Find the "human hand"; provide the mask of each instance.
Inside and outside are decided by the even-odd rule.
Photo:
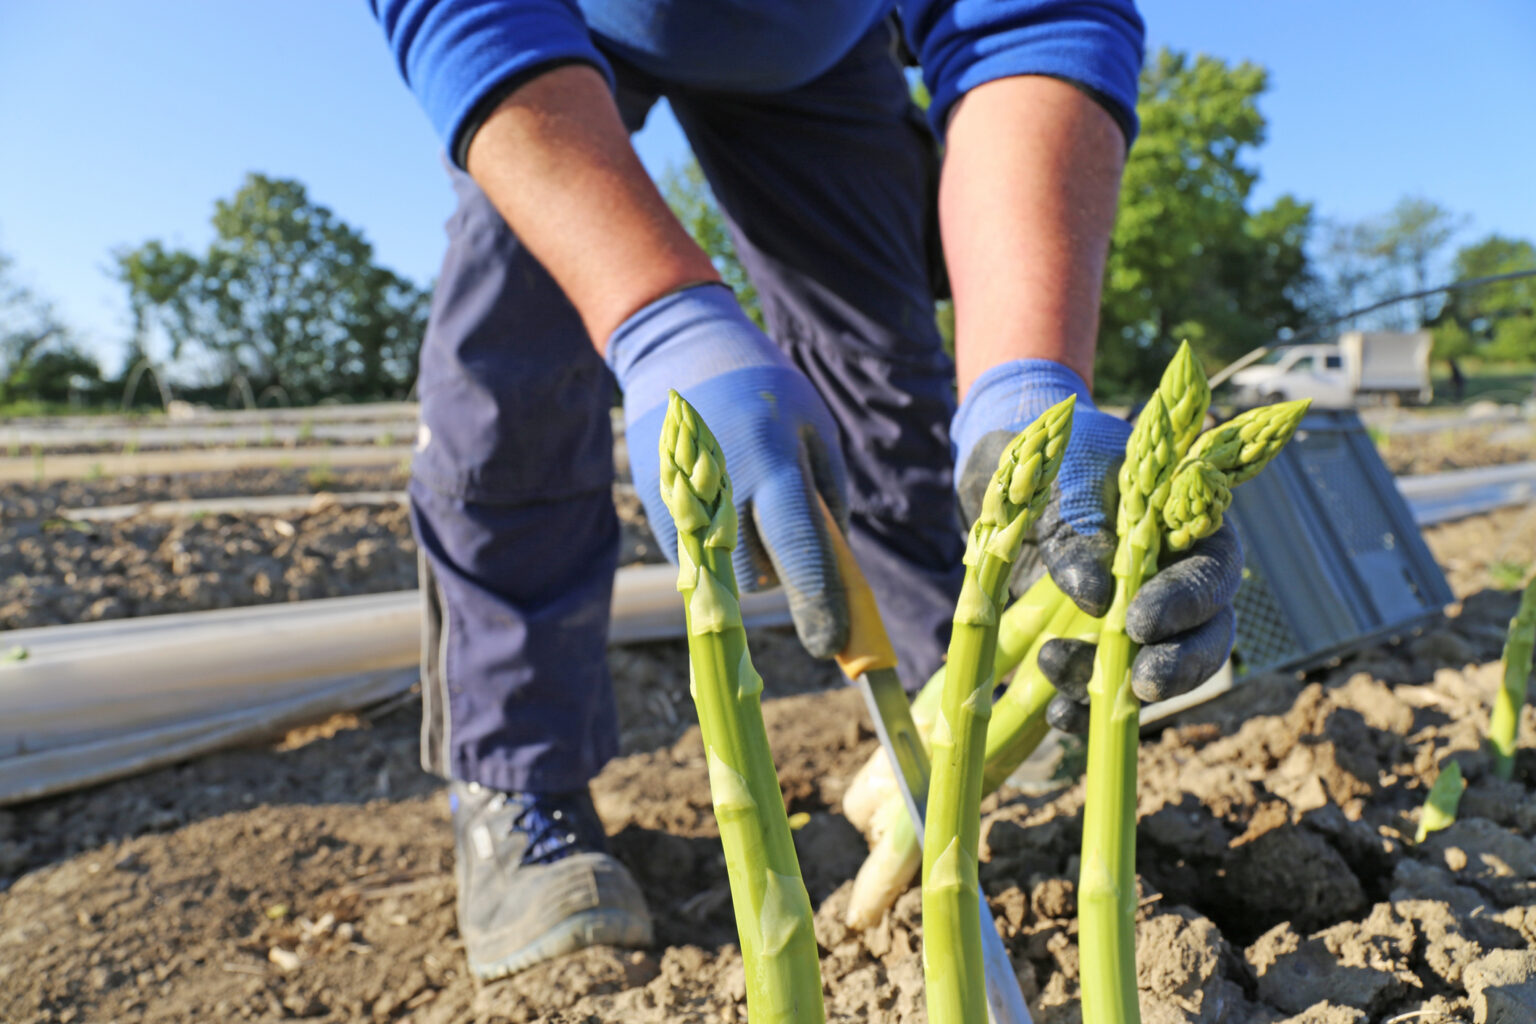
[[[665,296],[631,316],[611,335],[606,356],[622,390],[632,473],[652,529],[668,559],[676,562],[676,530],[660,494],[659,438],[669,389],[678,391],[698,411],[720,443],[732,482],[742,535],[732,560],[740,588],[749,591],[783,583],[799,638],[812,656],[829,657],[844,649],[849,634],[846,598],[817,498],[819,493],[840,523],[846,522],[846,474],[835,422],[810,382],[742,312],[730,291],[719,285],[699,285]]]
[[[1046,570],[1064,594],[1088,615],[1103,616],[1114,594],[1114,580],[1110,570],[1115,544],[1113,517],[1118,498],[1117,477],[1131,425],[1096,409],[1081,378],[1060,364],[1043,360],[1021,360],[996,366],[976,380],[956,416],[952,430],[962,507],[969,517],[1005,443],[1041,411],[1070,394],[1078,395],[1073,431],[1049,504],[1037,523],[1016,584],[1019,591]],[[1212,676],[1230,654],[1236,635],[1232,602],[1241,581],[1242,550],[1230,523],[1182,553],[1165,553],[1160,571],[1142,586],[1127,612],[1127,635],[1142,647],[1132,665],[1132,689],[1144,702],[1162,700],[1185,692]],[[1061,693],[1048,714],[1052,724],[1075,732],[1086,725],[1087,682],[1093,668],[1094,645],[1084,641],[1055,638],[1042,647],[1038,665]]]

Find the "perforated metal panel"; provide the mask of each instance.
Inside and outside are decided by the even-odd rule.
[[[1409,510],[1355,413],[1327,410],[1309,414],[1292,442],[1264,473],[1235,490],[1231,517],[1246,548],[1245,580],[1235,600],[1239,631],[1233,659],[1239,673],[1310,665],[1386,634],[1408,631],[1442,609],[1453,597]]]
[[[1294,656],[1300,646],[1267,580],[1260,571],[1251,565],[1245,566],[1244,580],[1234,602],[1237,621],[1237,635],[1235,648],[1245,666],[1271,667],[1281,665]]]

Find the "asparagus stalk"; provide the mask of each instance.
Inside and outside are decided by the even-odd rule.
[[[1045,713],[1057,690],[1038,668],[1038,657],[1045,644],[1056,637],[1096,642],[1099,630],[1099,620],[1089,617],[1063,596],[1051,620],[1028,650],[1023,665],[997,701],[987,730],[983,795],[993,792],[1032,754],[1049,731]]]
[[[1074,400],[1070,398],[1046,411],[1006,447],[983,500],[981,514],[971,529],[964,559],[966,570],[954,617],[941,707],[930,734],[933,769],[926,816],[923,861],[923,951],[928,1015],[933,1024],[985,1024],[988,1015],[982,959],[977,857],[984,745],[990,711],[999,611],[1005,601],[1008,579],[1026,531],[1043,507],[1067,444]]]
[[[1120,503],[1117,518],[1117,547],[1112,567],[1117,586],[1100,634],[1090,692],[1091,703],[1083,845],[1078,893],[1084,1024],[1135,1024],[1140,1021],[1134,952],[1136,764],[1140,704],[1132,691],[1129,670],[1136,650],[1125,632],[1127,611],[1143,582],[1154,573],[1166,535],[1170,549],[1182,549],[1219,528],[1234,485],[1254,476],[1289,439],[1309,403],[1294,402],[1253,410],[1196,439],[1210,396],[1205,376],[1186,344],[1181,346],[1137,422],[1120,475]]]
[[[1423,842],[1431,832],[1443,829],[1454,823],[1459,800],[1466,785],[1458,762],[1450,761],[1441,771],[1430,791],[1421,812],[1421,816],[1415,839],[1416,844]]]
[[[1143,409],[1128,444],[1119,480],[1121,494],[1117,520],[1118,541],[1112,568],[1117,585],[1101,631],[1090,685],[1090,716],[1083,844],[1079,890],[1079,913],[1083,1019],[1086,1024],[1132,1024],[1139,1021],[1134,952],[1134,914],[1136,899],[1134,864],[1135,789],[1139,704],[1130,687],[1129,668],[1134,652],[1125,631],[1127,610],[1143,580],[1155,570],[1159,538],[1155,499],[1167,486],[1180,454],[1179,435],[1168,413],[1166,395],[1206,391],[1203,374],[1184,345],[1164,374],[1164,384]]]
[[[1043,575],[1006,609],[1000,621],[994,668],[994,682],[999,681],[1015,670],[1038,640],[1044,628],[1065,599],[1047,575]],[[842,798],[842,811],[846,819],[877,842],[885,831],[876,823],[889,820],[883,808],[890,801],[903,802],[892,772],[890,760],[883,749],[877,748],[851,780]],[[912,704],[914,723],[926,749],[928,733],[938,709],[945,672],[942,665],[922,687]]]
[[[1000,681],[1022,664],[1028,664],[1031,652],[1037,653],[1043,634],[1047,633],[1062,607],[1070,604],[1047,573],[1042,573],[1040,577],[1006,609],[999,623],[994,672],[994,682]]]
[[[1030,638],[1027,650],[1015,670],[1017,655],[1009,654],[1005,663],[1002,634],[1008,615],[1000,625],[995,679],[1014,671],[1013,679],[996,704],[987,728],[982,791],[983,798],[997,789],[1037,747],[1049,730],[1044,714],[1056,690],[1038,669],[1037,657],[1045,642],[1062,635],[1091,641],[1097,638],[1097,621],[1086,616],[1052,586],[1056,599],[1049,604],[1056,609],[1051,623]],[[871,851],[856,876],[844,922],[857,931],[873,926],[913,881],[921,865],[921,847],[904,802],[891,780],[891,793],[870,816]],[[915,719],[918,705],[930,692],[931,680],[914,704]],[[927,722],[917,721],[926,742],[932,713]],[[933,677],[942,684],[942,670]]]
[[[1503,656],[1503,678],[1501,687],[1495,699],[1489,742],[1493,753],[1495,772],[1501,779],[1512,778],[1516,750],[1520,713],[1526,701],[1528,682],[1532,671],[1533,649],[1536,645],[1536,577],[1533,577],[1524,590],[1516,614],[1510,621]]]
[[[737,543],[737,520],[727,468],[717,442],[697,412],[675,392],[671,392],[660,440],[662,496],[676,523],[678,538],[678,588],[685,600],[692,689],[704,742],[712,797],[724,851],[746,976],[748,1016],[755,1022],[822,1024],[825,1016],[810,903],[803,883],[760,709],[761,679],[749,659],[730,554]]]

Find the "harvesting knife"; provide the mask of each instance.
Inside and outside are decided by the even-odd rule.
[[[895,671],[897,662],[872,592],[834,518],[823,503],[822,508],[839,572],[847,593],[850,640],[836,659],[843,673],[861,690],[911,818],[920,844],[924,834],[924,812],[930,776],[930,762],[912,717],[910,701]],[[979,893],[982,925],[981,936],[988,1005],[992,1024],[1032,1024],[1016,975],[997,931],[984,893]]]

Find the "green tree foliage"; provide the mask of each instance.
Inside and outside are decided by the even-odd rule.
[[[331,397],[359,400],[404,396],[412,382],[429,303],[429,293],[375,262],[372,246],[358,230],[310,199],[302,183],[251,173],[233,198],[215,202],[213,243],[201,254],[172,248],[157,240],[115,253],[117,276],[126,285],[136,327],[134,342],[142,348],[150,331],[164,332],[173,360],[186,353],[209,359],[225,382],[243,373],[256,391],[279,384],[296,404]]]
[[[1491,359],[1526,362],[1536,359],[1536,278],[1522,278],[1452,293],[1435,327],[1436,353],[1451,358],[1473,354]],[[1453,261],[1453,273],[1457,281],[1536,269],[1536,248],[1530,241],[1493,234],[1458,251]]]
[[[1428,289],[1431,284],[1430,276],[1441,253],[1463,224],[1463,220],[1433,201],[1420,197],[1404,197],[1374,227],[1371,252],[1382,260],[1393,291],[1398,294]],[[1417,299],[1417,326],[1422,326],[1431,320],[1441,300],[1433,295]]]
[[[1264,141],[1266,123],[1255,102],[1267,87],[1265,69],[1247,62],[1234,66],[1208,55],[1193,58],[1164,48],[1148,60],[1142,75],[1138,112],[1143,127],[1127,161],[1117,221],[1106,273],[1098,355],[1098,376],[1104,391],[1146,391],[1184,338],[1209,365],[1219,365],[1308,321],[1309,296],[1316,285],[1304,251],[1315,223],[1312,206],[1287,195],[1263,210],[1251,211],[1248,198],[1259,175],[1243,158]]]
[[[1371,222],[1330,219],[1322,225],[1322,238],[1315,264],[1320,283],[1317,300],[1320,313],[1330,319],[1339,318],[1370,303],[1376,296],[1382,271],[1379,257],[1374,254],[1375,232]]]
[[[82,389],[90,391],[100,384],[101,374],[98,364],[72,341],[68,329],[56,315],[52,307],[18,279],[13,258],[0,252],[0,403],[7,404],[20,400],[63,403]]]
[[[1444,273],[1442,253],[1465,220],[1429,199],[1409,196],[1402,199],[1387,213],[1357,221],[1330,221],[1318,261],[1319,277],[1324,283],[1318,309],[1333,319],[1375,302],[1426,289]],[[1409,330],[1437,322],[1443,298],[1427,295],[1410,304],[1405,302],[1374,311],[1344,326],[1376,329]]]

